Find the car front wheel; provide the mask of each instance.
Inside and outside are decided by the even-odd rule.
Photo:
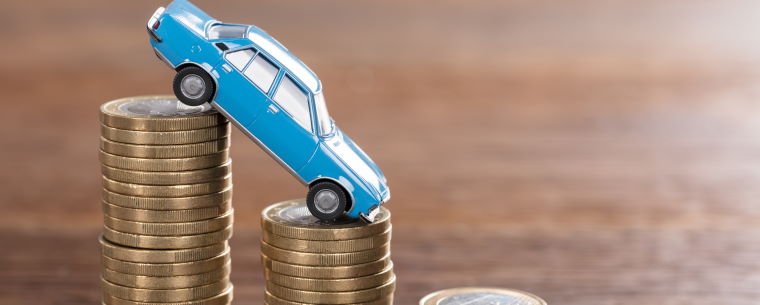
[[[320,182],[311,187],[307,195],[307,206],[312,215],[321,220],[328,221],[333,221],[343,214],[347,205],[347,195],[343,189],[338,185],[332,182]]]
[[[176,96],[183,104],[190,106],[198,106],[210,102],[214,95],[215,87],[214,81],[206,71],[196,66],[190,66],[181,69],[174,78],[173,89]]]

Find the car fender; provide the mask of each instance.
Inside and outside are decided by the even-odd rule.
[[[214,82],[215,88],[214,93],[212,97],[212,102],[216,97],[219,86],[218,80],[220,76],[218,72],[214,68],[214,67],[207,63],[199,63],[191,61],[187,59],[175,67],[175,71],[178,72],[182,69],[186,67],[193,66],[199,67],[205,71],[210,75]]]
[[[324,181],[329,181],[337,184],[343,188],[347,193],[352,204],[352,206],[355,201],[353,193],[355,189],[354,185],[349,180],[344,177],[339,177],[338,179],[331,177],[326,176],[322,176],[314,179],[308,183],[309,188],[310,187],[317,183]]]
[[[349,169],[340,158],[337,158],[332,151],[324,146],[324,143],[319,143],[317,150],[312,157],[307,163],[299,172],[304,181],[308,181],[309,187],[316,182],[326,180],[334,182],[344,188],[350,197],[352,204],[349,214],[358,217],[359,212],[365,212],[374,205],[380,204],[381,198],[379,201],[358,176]],[[362,210],[357,213],[357,209]]]

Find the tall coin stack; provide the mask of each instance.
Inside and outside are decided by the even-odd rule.
[[[233,211],[231,207],[232,185],[228,152],[230,127],[228,121],[209,106],[185,106],[172,96],[128,98],[112,101],[100,106],[101,129],[100,156],[103,178],[104,233],[100,239],[103,269],[102,277],[103,303],[109,305],[142,305],[166,303],[188,305],[228,305],[232,299],[232,286],[229,280],[230,266],[228,240],[232,234]]]
[[[383,207],[373,224],[367,224],[360,220],[346,219],[327,224],[321,222],[310,214],[303,200],[292,200],[271,205],[262,212],[262,226],[263,230],[261,246],[266,285],[266,305],[331,304],[360,304],[389,305],[393,303],[393,295],[395,288],[395,277],[390,256],[390,243],[391,235],[390,212]]]

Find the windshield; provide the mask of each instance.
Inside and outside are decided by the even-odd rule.
[[[334,126],[332,120],[329,115],[325,102],[323,94],[321,92],[314,95],[315,104],[318,122],[319,124],[320,135],[324,136],[334,133]]]

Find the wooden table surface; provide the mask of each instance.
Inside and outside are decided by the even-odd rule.
[[[374,158],[387,175],[394,197],[387,206],[393,213],[393,257],[398,277],[397,304],[412,305],[432,290],[460,286],[494,286],[530,290],[553,305],[622,304],[758,304],[760,296],[760,13],[760,2],[747,0],[541,1],[351,1],[206,1],[197,2],[221,20],[259,25],[279,39],[320,74],[333,118]],[[101,225],[97,108],[102,103],[119,97],[170,92],[171,72],[153,56],[143,24],[161,1],[69,1],[12,1],[0,10],[0,90],[3,94],[0,127],[0,304],[99,304],[99,254],[97,238]],[[270,203],[303,196],[305,189],[236,130],[233,135],[236,224],[233,245],[235,304],[262,304],[263,280],[259,259],[259,211]]]

